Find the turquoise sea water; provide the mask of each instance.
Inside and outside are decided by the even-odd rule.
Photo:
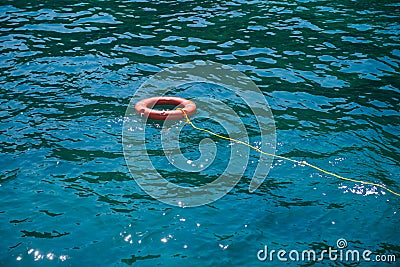
[[[277,153],[298,160],[304,160],[344,176],[383,184],[400,192],[400,76],[400,6],[397,1],[126,1],[3,1],[0,7],[0,244],[0,266],[7,266],[263,266],[398,266],[400,261],[399,198],[383,190],[359,183],[343,182],[309,168],[277,159],[262,186],[253,194],[246,190],[258,156],[252,152],[244,177],[228,195],[209,205],[195,208],[182,208],[169,206],[151,198],[132,179],[123,157],[121,135],[125,111],[135,90],[152,75],[167,67],[194,60],[210,60],[228,65],[248,75],[262,90],[274,113],[277,137]],[[397,263],[334,261],[301,262],[259,261],[256,253],[267,245],[270,250],[321,250],[334,247],[340,237],[348,241],[347,249],[370,250],[373,254],[396,255]],[[198,176],[174,170],[159,161],[157,167],[181,182],[202,183]],[[200,135],[185,127],[187,131],[181,142],[184,147],[197,147]],[[223,151],[208,171],[218,176],[226,163]],[[213,88],[206,86],[191,90],[191,96],[213,95]],[[158,125],[148,124],[149,130],[157,141]],[[248,109],[238,106],[241,116],[248,118]],[[149,150],[158,148],[157,142],[148,142]],[[227,104],[235,106],[237,102],[224,99]],[[251,129],[251,118],[243,120]],[[184,89],[175,91],[186,97]]]

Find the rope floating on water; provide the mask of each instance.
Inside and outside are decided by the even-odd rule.
[[[283,156],[275,154],[265,152],[254,146],[245,142],[219,134],[215,133],[210,130],[203,128],[197,127],[189,118],[188,114],[181,108],[176,108],[185,114],[186,123],[192,126],[194,129],[208,133],[222,139],[238,143],[246,146],[262,154],[281,159],[302,165],[310,167],[322,173],[332,176],[341,180],[369,185],[381,188],[397,196],[400,196],[400,194],[390,189],[383,185],[371,182],[354,179],[345,177],[328,171],[305,161],[300,161]]]

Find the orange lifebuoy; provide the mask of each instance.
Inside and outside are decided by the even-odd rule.
[[[194,114],[196,110],[196,106],[193,101],[178,97],[167,97],[161,96],[159,97],[154,97],[141,100],[135,105],[135,109],[137,113],[147,118],[155,120],[176,120],[184,118],[185,114],[180,110],[157,110],[153,109],[154,106],[161,105],[170,105],[182,108],[189,117]]]

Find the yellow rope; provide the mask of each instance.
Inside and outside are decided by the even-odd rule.
[[[219,138],[227,140],[241,144],[246,146],[262,154],[281,159],[285,160],[310,167],[323,173],[337,178],[341,180],[348,181],[356,183],[360,183],[375,186],[383,189],[397,196],[400,196],[400,194],[390,189],[383,185],[371,182],[365,181],[349,178],[344,177],[339,175],[325,170],[319,167],[309,163],[305,161],[300,161],[296,160],[283,156],[265,152],[254,146],[242,141],[222,135],[215,133],[210,130],[198,127],[190,120],[185,110],[181,108],[176,108],[183,112],[185,116],[186,122],[191,125],[195,129],[201,131],[206,132]]]

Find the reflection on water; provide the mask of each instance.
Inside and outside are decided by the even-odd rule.
[[[263,91],[275,116],[279,154],[307,161],[345,176],[384,184],[399,192],[399,169],[400,93],[399,4],[394,1],[365,2],[349,1],[165,1],[63,1],[5,1],[0,5],[0,155],[1,225],[0,265],[32,265],[36,261],[66,262],[72,265],[161,265],[172,266],[190,263],[194,265],[257,265],[256,252],[267,243],[295,248],[310,244],[334,245],[337,239],[343,237],[353,246],[381,253],[399,254],[397,198],[370,186],[342,182],[304,167],[277,159],[262,186],[253,195],[247,192],[249,179],[257,166],[258,154],[252,153],[244,177],[232,192],[217,202],[195,209],[182,209],[164,205],[145,194],[130,176],[122,154],[121,133],[125,110],[134,91],[150,76],[169,66],[198,59],[214,61],[231,66],[249,76]],[[249,109],[233,101],[225,101],[235,107],[252,134],[250,141],[256,142],[257,129],[253,128]],[[197,147],[195,132],[183,137],[185,147]],[[191,97],[200,97],[210,91],[193,90]],[[217,156],[217,166],[224,165],[223,156]],[[192,175],[187,179],[201,182],[198,176]],[[175,179],[185,179],[187,174],[181,173]],[[218,174],[220,166],[208,171]],[[158,128],[148,125],[156,133]],[[175,94],[186,94],[176,89]]]

